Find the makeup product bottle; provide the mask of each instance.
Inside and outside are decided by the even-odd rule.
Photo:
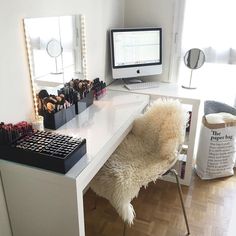
[[[40,130],[38,131],[43,131],[44,129],[44,117],[42,116],[37,116],[33,122],[32,121],[32,125],[33,129]]]

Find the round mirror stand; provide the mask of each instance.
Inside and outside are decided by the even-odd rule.
[[[184,62],[186,66],[190,69],[191,69],[189,84],[188,86],[182,85],[182,88],[189,89],[196,89],[196,87],[191,87],[192,79],[193,70],[198,69],[204,64],[205,60],[205,55],[203,51],[197,48],[194,48],[187,51],[184,57]]]
[[[55,72],[51,72],[51,74],[62,74],[63,72],[58,70],[58,60],[57,62],[59,55],[60,57],[63,51],[63,49],[60,41],[55,39],[52,39],[47,43],[46,50],[49,56],[55,59]]]
[[[189,81],[189,85],[188,86],[182,85],[182,88],[189,89],[195,89],[198,87],[193,87],[191,86],[192,78],[193,69],[191,69],[190,80]]]

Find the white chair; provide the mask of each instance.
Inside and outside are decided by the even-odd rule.
[[[181,104],[178,100],[162,99],[157,99],[146,112],[135,120],[131,131],[111,156],[92,181],[90,186],[98,195],[108,199],[121,217],[128,225],[132,224],[135,216],[135,212],[131,203],[132,199],[138,196],[139,191],[142,186],[147,186],[149,182],[154,181],[161,177],[169,171],[175,176],[177,183],[188,234],[190,234],[186,213],[183,202],[181,187],[179,183],[178,175],[176,171],[171,169],[178,159],[178,152],[180,147],[184,140],[187,118],[187,114],[183,109]],[[126,229],[125,225],[124,234]]]

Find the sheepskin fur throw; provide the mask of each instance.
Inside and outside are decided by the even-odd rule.
[[[92,181],[90,186],[98,195],[107,198],[125,222],[132,224],[135,214],[133,207],[131,204],[132,199],[138,195],[139,191],[142,186],[147,186],[149,182],[154,181],[171,168],[177,159],[178,147],[183,142],[185,130],[186,118],[187,116],[178,100],[157,99],[146,112],[135,120],[131,131],[122,142],[97,174]]]

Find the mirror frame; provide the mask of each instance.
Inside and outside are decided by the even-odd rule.
[[[35,119],[38,119],[39,115],[38,108],[37,96],[36,91],[36,87],[33,75],[33,71],[32,64],[33,60],[31,52],[30,38],[28,33],[26,29],[26,26],[23,18],[23,25],[25,41],[25,46],[27,53],[29,74],[30,77],[32,94],[34,110],[35,115]],[[81,43],[81,52],[82,68],[83,78],[86,79],[87,79],[87,51],[86,47],[85,20],[85,16],[81,14],[80,17],[80,23]]]
[[[185,53],[184,58],[184,63],[188,68],[193,70],[201,68],[205,62],[206,56],[205,58],[205,54],[201,49],[197,48],[192,48],[190,49]],[[194,51],[198,51],[198,56],[197,60],[194,58],[191,60],[191,52],[193,52]],[[191,64],[191,61],[193,62],[194,59],[194,62],[195,66],[193,67],[190,66],[192,65],[188,65]],[[200,60],[201,59],[201,62],[198,66],[198,64]],[[202,58],[200,58],[201,56]],[[189,61],[189,64],[188,63]]]
[[[185,53],[184,58],[184,62],[185,66],[191,69],[190,77],[188,85],[182,85],[182,88],[187,89],[196,89],[196,87],[192,86],[192,80],[193,70],[195,70],[201,68],[204,64],[206,60],[205,54],[201,49],[197,48],[191,48]],[[198,54],[192,56],[191,53],[193,51],[197,51]],[[198,66],[199,60],[201,63]],[[193,67],[192,65],[193,63]],[[201,58],[201,61],[200,60]]]

